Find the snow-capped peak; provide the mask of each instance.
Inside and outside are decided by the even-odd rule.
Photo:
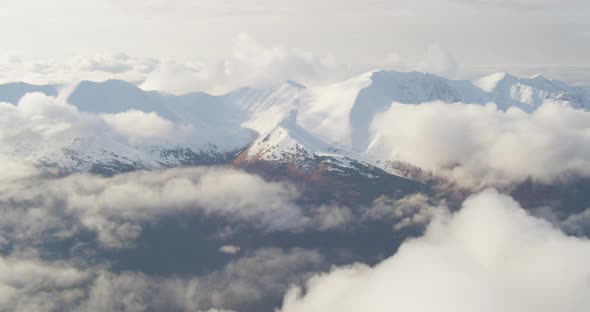
[[[149,168],[176,165],[190,161],[220,159],[227,160],[224,156],[251,146],[245,154],[254,159],[269,161],[293,160],[295,155],[302,159],[310,159],[318,155],[337,154],[360,160],[371,142],[371,123],[376,115],[390,108],[392,102],[414,106],[433,101],[451,103],[460,102],[481,105],[494,101],[502,111],[516,106],[530,113],[544,103],[557,103],[583,109],[590,108],[590,91],[541,76],[519,78],[506,73],[496,73],[474,81],[446,79],[429,73],[384,71],[374,70],[331,85],[306,87],[294,81],[286,81],[268,88],[242,88],[224,95],[216,96],[203,93],[192,93],[180,96],[154,91],[145,91],[130,83],[118,80],[110,80],[103,82],[81,82],[68,98],[70,104],[76,106],[79,112],[103,120],[118,120],[148,114],[151,118],[195,134],[185,141],[180,135],[173,140],[161,140],[132,145],[124,140],[96,140],[90,138],[101,134],[71,134],[66,142],[75,142],[66,146],[50,140],[36,150],[33,143],[21,142],[18,151],[28,151],[30,157],[49,163],[64,162],[63,166],[71,166],[72,159],[98,163],[109,163],[109,159],[128,159],[133,166]],[[8,99],[15,104],[26,92],[37,91],[54,97],[57,91],[55,87],[12,84],[0,86],[0,100]],[[134,111],[133,116],[102,117]],[[73,154],[71,158],[54,155],[64,155],[63,150]]]
[[[298,125],[297,120],[298,110],[292,110],[284,116],[277,126],[267,132],[262,134],[251,146],[247,151],[247,157],[251,160],[255,160],[274,161],[283,163],[287,163],[295,161],[299,162],[310,159],[313,159],[314,155],[321,153],[337,153],[337,149],[324,142]]]
[[[474,85],[478,87],[487,92],[493,92],[499,85],[501,83],[505,81],[515,81],[517,78],[505,72],[499,72],[481,78],[474,81]]]

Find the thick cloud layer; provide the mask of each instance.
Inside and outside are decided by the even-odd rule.
[[[409,105],[395,104],[386,112],[376,117],[372,124],[374,138],[368,153],[375,153],[386,159],[400,160],[448,177],[461,184],[478,186],[493,185],[503,185],[531,178],[537,181],[548,182],[577,175],[588,176],[590,172],[590,112],[576,110],[557,104],[545,104],[530,114],[515,108],[510,109],[506,112],[499,110],[492,104],[486,106],[463,104],[426,103],[419,105]]]
[[[186,168],[147,172],[137,172],[117,175],[113,177],[103,177],[85,174],[78,174],[63,178],[45,178],[32,168],[21,165],[31,173],[28,177],[19,176],[0,185],[0,209],[3,216],[0,226],[0,241],[6,243],[32,244],[46,240],[74,237],[84,230],[96,233],[99,241],[104,247],[120,247],[132,243],[141,233],[142,225],[168,217],[182,215],[197,217],[220,218],[229,223],[243,224],[266,231],[301,231],[306,228],[326,230],[345,226],[353,217],[348,209],[329,205],[304,208],[296,204],[299,194],[293,186],[285,183],[266,182],[262,178],[232,169],[220,168]]]
[[[239,310],[252,311],[268,306],[282,295],[292,283],[298,283],[310,272],[326,269],[325,257],[319,251],[296,248],[286,250],[261,246],[222,245],[214,256],[235,259],[220,270],[207,271],[201,275],[157,276],[133,267],[123,272],[111,270],[111,264],[102,257],[106,254],[121,255],[139,239],[144,227],[162,222],[168,218],[200,219],[230,229],[220,237],[211,230],[210,239],[220,244],[231,241],[235,234],[250,230],[261,233],[319,231],[341,227],[351,221],[352,214],[348,209],[330,205],[305,207],[296,204],[301,194],[290,184],[265,181],[259,177],[228,168],[182,168],[149,172],[143,171],[107,177],[79,173],[65,177],[57,176],[51,169],[40,169],[27,162],[3,155],[0,167],[3,174],[0,178],[0,249],[0,311],[150,311],[154,310],[183,311],[221,311]]]
[[[321,269],[324,259],[318,252],[303,249],[284,250],[269,248],[259,250],[244,257],[231,262],[222,269],[202,276],[166,277],[152,276],[136,272],[115,273],[103,268],[73,263],[58,263],[39,260],[9,257],[0,257],[0,310],[20,312],[87,311],[124,311],[128,312],[151,311],[206,311],[217,308],[232,309],[256,306],[264,297],[279,295],[286,290],[291,283],[299,283],[308,271]]]
[[[329,273],[315,276],[309,280],[305,289],[293,288],[286,296],[281,311],[286,312],[335,310],[344,312],[351,311],[442,311],[500,311],[513,312],[586,311],[590,303],[590,269],[587,264],[590,259],[590,240],[566,236],[549,223],[533,217],[524,212],[515,201],[494,191],[488,190],[467,200],[459,213],[438,218],[431,224],[423,237],[405,242],[395,255],[373,267],[360,264],[335,268]]]

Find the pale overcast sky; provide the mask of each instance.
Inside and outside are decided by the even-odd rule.
[[[55,0],[51,1],[29,0],[0,0],[0,54],[25,59],[64,59],[76,56],[121,52],[136,57],[162,58],[182,61],[207,62],[226,58],[232,54],[236,36],[242,32],[264,44],[292,48],[321,57],[335,57],[340,63],[356,66],[374,65],[391,55],[399,56],[407,62],[419,63],[430,47],[435,44],[453,56],[459,66],[460,76],[468,76],[474,72],[503,70],[526,74],[544,68],[548,73],[571,82],[590,82],[588,67],[590,63],[590,0],[324,0],[191,0]]]

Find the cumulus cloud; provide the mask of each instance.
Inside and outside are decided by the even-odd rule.
[[[233,169],[211,167],[181,168],[158,171],[143,171],[121,174],[111,177],[105,177],[87,174],[77,174],[65,177],[57,177],[28,164],[9,159],[2,166],[14,173],[12,179],[5,178],[0,185],[0,210],[4,217],[0,222],[0,244],[7,246],[26,246],[37,245],[50,240],[61,240],[74,237],[84,231],[95,233],[100,244],[109,248],[117,248],[129,245],[141,234],[143,225],[155,222],[167,217],[182,215],[220,219],[229,224],[239,224],[265,231],[284,231],[297,232],[305,230],[325,231],[345,227],[353,221],[353,215],[350,209],[333,205],[301,206],[297,203],[300,195],[296,188],[290,184],[281,182],[268,182],[257,176]]]
[[[308,272],[320,269],[325,265],[323,256],[319,252],[303,249],[294,249],[286,252],[277,248],[261,249],[254,254],[239,259],[229,264],[221,271],[215,272],[199,279],[176,285],[181,293],[187,290],[190,291],[189,301],[200,303],[187,310],[195,310],[203,307],[212,307],[228,309],[233,309],[250,304],[256,304],[270,295],[280,295],[288,289],[290,283],[298,284],[305,279]],[[205,296],[198,294],[202,292]]]
[[[381,155],[385,159],[394,159],[408,162],[463,184],[480,187],[487,185],[504,185],[525,180],[531,178],[536,181],[548,182],[573,176],[587,176],[590,172],[590,149],[590,113],[555,104],[545,104],[530,114],[516,108],[512,108],[505,112],[497,109],[493,103],[485,106],[462,104],[426,103],[419,105],[409,105],[395,104],[386,112],[376,117],[372,124],[374,138],[369,149]]]
[[[333,205],[322,205],[312,208],[310,212],[310,221],[311,227],[317,229],[321,231],[325,230],[340,229],[344,228],[354,222],[354,215],[350,208],[340,206],[332,204]]]
[[[8,82],[19,81],[41,84],[72,84],[82,80],[103,81],[109,79],[119,79],[138,83],[143,89],[164,91],[176,94],[183,94],[196,91],[205,91],[217,94],[225,93],[244,86],[263,87],[274,85],[286,80],[294,80],[306,83],[316,82],[337,77],[342,78],[348,72],[329,55],[318,56],[306,51],[278,45],[269,45],[261,43],[245,33],[240,33],[233,40],[232,48],[227,56],[205,63],[164,59],[154,59],[129,56],[125,54],[101,54],[86,56],[78,56],[66,61],[45,60],[39,61],[26,61],[12,57],[0,58],[0,81]]]
[[[552,207],[545,206],[535,209],[534,212],[541,217],[546,219],[552,222],[561,228],[568,233],[579,236],[587,236],[587,233],[590,233],[590,208],[587,209],[580,212],[574,213],[569,214],[559,210]]]
[[[39,84],[74,84],[82,80],[101,81],[112,79],[119,79],[136,83],[143,89],[161,91],[177,94],[183,94],[198,91],[220,94],[226,93],[242,87],[269,87],[287,80],[294,80],[306,85],[321,85],[338,81],[375,69],[407,71],[414,70],[431,72],[448,77],[455,77],[458,67],[450,52],[439,44],[431,45],[422,58],[404,57],[393,50],[383,58],[372,58],[365,62],[352,65],[328,53],[320,55],[283,45],[261,42],[246,33],[239,33],[233,38],[231,48],[227,54],[222,54],[219,58],[207,61],[160,59],[130,56],[122,53],[86,55],[77,56],[64,61],[48,60],[31,61],[13,57],[0,57],[0,82],[24,81]]]
[[[439,217],[431,224],[423,237],[408,241],[402,245],[396,254],[373,267],[360,264],[334,268],[331,272],[315,276],[308,281],[304,291],[300,288],[294,288],[286,294],[281,312],[304,311],[308,312],[332,310],[345,311],[467,311],[585,311],[590,304],[587,294],[590,290],[590,270],[587,265],[590,260],[590,241],[567,236],[547,222],[530,216],[512,199],[491,190],[487,190],[465,201],[461,210],[454,214]]]
[[[21,311],[147,311],[156,310],[179,311],[253,311],[278,301],[291,284],[301,282],[310,272],[326,269],[325,260],[319,251],[300,249],[283,250],[274,248],[254,250],[231,245],[222,246],[219,251],[233,255],[236,259],[220,270],[197,276],[157,276],[138,271],[110,271],[110,263],[100,261],[103,252],[110,254],[120,252],[115,248],[126,247],[136,239],[147,224],[154,224],[168,217],[203,218],[248,229],[257,228],[266,231],[298,231],[309,228],[332,228],[344,220],[338,207],[314,207],[309,217],[304,215],[305,210],[294,202],[299,198],[296,189],[288,184],[267,182],[258,177],[226,168],[189,168],[150,172],[138,172],[110,177],[102,177],[84,174],[60,177],[14,159],[7,158],[0,165],[1,169],[15,168],[15,174],[0,178],[0,244],[2,251],[0,258],[0,310]],[[74,252],[76,242],[86,242],[89,233],[96,235],[101,248],[90,247],[92,254]],[[41,254],[52,254],[55,243],[69,249],[63,260],[42,260]]]
[[[367,220],[390,220],[394,222],[393,230],[399,231],[405,228],[410,227],[418,226],[422,228],[429,224],[432,219],[445,210],[443,202],[434,203],[431,198],[424,194],[420,193],[416,193],[397,199],[382,196],[375,200],[372,206],[367,209],[363,212],[363,218]]]
[[[116,131],[133,138],[164,138],[169,137],[174,134],[175,126],[172,122],[159,116],[157,113],[153,112],[146,113],[138,110],[130,110],[125,112],[113,114],[106,114],[101,117]]]
[[[317,56],[308,52],[279,45],[266,45],[259,42],[246,33],[240,33],[234,38],[230,56],[207,64],[196,65],[189,63],[184,64],[172,62],[163,63],[154,71],[149,74],[141,85],[143,89],[158,90],[169,90],[176,93],[192,91],[207,91],[218,94],[231,91],[244,86],[257,87],[268,87],[287,80],[295,80],[304,83],[311,83],[320,81],[329,77],[341,77],[344,72],[341,67],[337,65],[331,56]]]
[[[147,74],[144,80],[140,85],[142,89],[149,90],[165,91],[177,94],[182,94],[194,91],[204,91],[219,92],[228,91],[215,84],[219,83],[216,76],[218,75],[215,67],[209,68],[203,65],[198,65],[187,62],[186,63],[169,61],[164,61],[158,65],[155,69]]]
[[[88,295],[76,311],[97,311],[102,310],[125,311],[163,310],[186,311],[207,311],[211,309],[235,310],[255,306],[264,296],[277,296],[286,290],[290,283],[299,283],[308,272],[322,268],[324,259],[320,254],[312,250],[296,249],[285,251],[278,249],[268,248],[260,250],[231,262],[222,269],[202,276],[175,278],[161,278],[133,272],[118,274],[102,271],[97,274],[87,289]]]
[[[328,67],[335,66],[330,58],[317,58],[313,54],[295,49],[276,46],[264,47],[244,32],[235,38],[233,44],[233,53],[232,57],[224,62],[224,74],[231,78],[239,78],[242,82],[237,83],[243,85],[253,81],[258,84],[263,84],[276,83],[277,80],[285,80],[290,79],[306,81],[317,79],[319,74],[323,71],[337,69]]]
[[[217,124],[203,126],[197,121],[172,121],[153,111],[145,112],[133,109],[111,114],[98,114],[82,112],[75,106],[67,103],[63,94],[53,97],[38,93],[28,93],[16,105],[0,102],[0,123],[3,128],[0,132],[0,153],[13,157],[30,160],[67,171],[75,170],[90,171],[94,165],[104,163],[106,151],[116,153],[118,157],[114,162],[133,168],[137,164],[141,164],[140,168],[162,168],[162,163],[178,165],[180,160],[191,157],[180,155],[167,155],[166,151],[183,149],[195,157],[206,151],[221,154],[245,145],[251,137],[250,131],[239,126],[232,128],[222,128]],[[113,162],[107,158],[106,162]]]
[[[407,55],[402,55],[394,51],[376,61],[351,68],[351,72],[358,73],[379,69],[377,70],[398,71],[404,72],[411,71],[415,71],[432,73],[440,76],[452,79],[456,78],[460,70],[460,67],[453,54],[445,47],[436,43],[427,46],[426,52],[422,54],[418,54],[418,57],[411,57]]]
[[[308,273],[324,267],[324,258],[316,251],[301,249],[284,250],[271,248],[256,251],[229,263],[220,270],[199,276],[169,277],[160,277],[132,271],[116,273],[105,268],[65,262],[54,262],[32,259],[9,257],[0,257],[0,309],[20,312],[87,311],[150,311],[154,310],[181,311],[227,311],[255,306],[264,296],[279,296],[293,283],[300,283]]]
[[[28,93],[16,105],[5,103],[0,103],[0,123],[5,128],[0,134],[0,140],[4,149],[16,145],[28,145],[33,149],[35,144],[41,145],[46,142],[58,143],[76,138],[101,135],[105,139],[109,139],[121,142],[154,139],[162,139],[171,140],[178,138],[184,140],[191,136],[197,137],[196,133],[191,134],[190,124],[175,124],[153,112],[147,113],[136,110],[132,110],[120,113],[98,115],[80,112],[76,107],[66,102],[63,95],[55,97],[48,96],[41,93]]]
[[[23,241],[27,242],[79,234],[80,229],[89,230],[97,234],[99,242],[108,247],[119,247],[129,243],[139,236],[144,223],[156,221],[167,216],[187,214],[223,218],[231,222],[242,222],[268,231],[295,230],[312,223],[295,201],[299,194],[294,187],[283,183],[269,183],[256,176],[225,168],[185,168],[151,172],[138,172],[108,177],[81,174],[55,179],[34,178],[4,186],[0,198],[4,215],[0,228],[1,237],[5,241]]]
[[[1,291],[0,300],[0,309],[15,311],[57,311],[69,306],[79,300],[84,294],[78,289],[85,285],[90,277],[89,273],[66,264],[54,263],[49,263],[38,260],[15,259],[0,257],[0,287]]]
[[[155,70],[162,61],[155,59],[137,57],[133,57],[122,53],[104,53],[100,54],[81,55],[65,60],[58,60],[48,59],[34,60],[24,59],[12,56],[7,56],[0,58],[0,68],[2,71],[0,74],[0,81],[7,82],[22,81],[39,84],[72,84],[84,80],[102,81],[107,79],[116,78],[131,81],[140,81],[144,79],[145,75]]]
[[[0,163],[2,163],[2,175],[0,175],[0,184],[6,183],[10,183],[14,181],[33,176],[38,175],[38,169],[31,163],[24,162],[8,156],[2,155],[0,158]]]
[[[240,247],[233,245],[224,245],[219,248],[219,251],[222,253],[233,255],[239,253],[240,249]]]
[[[158,61],[151,59],[132,57],[122,53],[118,53],[114,54],[98,54],[84,57],[80,56],[74,58],[67,64],[74,70],[85,72],[100,72],[112,74],[121,74],[135,71],[141,73],[146,73],[152,71],[158,63]]]
[[[421,63],[417,66],[417,70],[436,74],[443,77],[452,78],[457,77],[458,65],[453,56],[447,49],[438,44],[430,45],[426,55]]]

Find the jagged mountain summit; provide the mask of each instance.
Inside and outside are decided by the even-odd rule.
[[[34,141],[23,135],[2,147],[2,153],[24,157],[41,165],[56,167],[66,173],[84,171],[111,173],[140,169],[153,169],[187,165],[232,163],[236,166],[253,168],[288,167],[300,174],[317,174],[319,169],[334,172],[349,172],[351,168],[362,171],[367,178],[374,174],[373,170],[383,170],[394,175],[405,175],[388,165],[387,159],[379,159],[370,154],[368,147],[371,141],[370,124],[376,115],[387,110],[394,103],[413,105],[435,101],[450,103],[460,102],[481,105],[494,102],[499,109],[506,110],[514,107],[530,113],[545,103],[556,103],[579,109],[590,109],[590,96],[587,88],[573,86],[541,76],[518,78],[505,73],[494,74],[474,81],[446,79],[429,73],[373,71],[335,84],[308,88],[296,82],[288,81],[268,88],[258,89],[245,87],[224,95],[216,96],[204,93],[192,93],[179,96],[153,91],[145,91],[131,83],[115,80],[100,82],[81,81],[67,97],[67,101],[82,117],[93,116],[99,119],[102,126],[76,131],[77,127]],[[0,85],[0,101],[16,105],[26,93],[39,92],[54,97],[59,93],[56,86],[37,86],[20,83]],[[139,117],[146,118],[148,129],[157,123],[167,135],[136,133],[132,129]],[[100,127],[115,128],[112,134]],[[130,131],[134,136],[126,136]]]

